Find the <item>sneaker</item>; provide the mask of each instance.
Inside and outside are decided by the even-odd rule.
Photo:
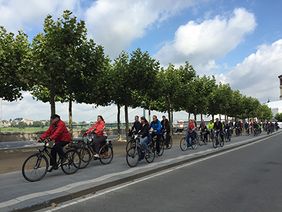
[[[48,172],[52,172],[53,170],[57,170],[58,168],[55,164],[54,166],[50,166],[48,170]]]
[[[94,156],[95,158],[99,158],[100,157],[99,154],[95,154]]]

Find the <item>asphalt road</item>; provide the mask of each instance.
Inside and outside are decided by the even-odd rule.
[[[110,211],[120,212],[132,211],[136,212],[143,211],[170,211],[175,212],[179,211],[228,212],[282,212],[282,135],[280,134],[255,144],[202,161],[146,180],[133,184],[124,187],[108,193],[94,196],[85,201],[81,198],[79,203],[56,210],[69,212],[72,211],[101,211],[105,212]]]

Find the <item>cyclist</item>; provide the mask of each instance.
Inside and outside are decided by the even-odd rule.
[[[65,123],[61,120],[59,115],[55,114],[51,116],[51,122],[50,126],[47,131],[42,134],[39,139],[38,142],[40,142],[45,139],[49,138],[50,140],[55,142],[55,144],[51,149],[51,154],[50,163],[50,167],[47,172],[58,169],[58,166],[56,158],[57,154],[58,152],[58,154],[61,159],[63,158],[65,153],[64,152],[63,147],[68,144],[71,140],[71,136],[69,132],[66,127]]]
[[[214,123],[211,119],[207,126],[209,133],[211,139],[211,134],[213,133]]]
[[[156,150],[158,155],[160,151],[160,142],[162,134],[162,128],[161,123],[158,119],[156,115],[154,115],[153,118],[153,120],[150,125],[150,129],[152,133],[151,138],[152,136],[152,140],[155,137],[157,137],[156,142]]]
[[[169,120],[164,116],[162,116],[163,120],[161,122],[163,134],[164,133],[166,132],[166,136],[165,140],[166,138],[165,143],[167,148],[168,148],[170,139],[170,127]]]
[[[209,135],[208,129],[204,120],[202,119],[200,126],[201,137],[207,141],[208,139],[208,133]]]
[[[244,124],[245,131],[248,136],[250,134],[249,127],[249,123],[246,121]]]
[[[196,137],[196,129],[195,122],[191,119],[190,118],[188,125],[186,140],[188,146],[191,146],[192,142],[191,144],[190,140],[193,141]]]
[[[93,137],[93,146],[92,146],[96,154],[94,156],[95,158],[99,158],[99,152],[101,147],[105,144],[107,137],[107,135],[105,131],[105,122],[102,116],[100,115],[97,116],[97,121],[85,132],[83,136],[88,136],[86,135],[94,134]]]
[[[139,116],[136,115],[135,118],[135,122],[134,122],[132,127],[129,133],[129,135],[132,135],[133,132],[138,133],[140,130],[142,126],[142,125],[139,120]]]
[[[140,137],[140,143],[141,147],[145,150],[146,153],[148,149],[148,143],[149,143],[151,139],[150,140],[150,135],[149,131],[150,127],[149,128],[149,123],[146,119],[145,117],[141,117],[141,128],[138,133],[138,134]],[[144,158],[144,154],[142,154],[140,158],[141,161]]]
[[[220,119],[216,118],[216,122],[214,124],[214,130],[218,131],[216,132],[216,136],[217,138],[219,134],[222,140],[224,139],[223,136],[223,128],[222,123],[218,120]]]
[[[224,125],[224,130],[226,134],[226,138],[230,138],[231,137],[230,124],[226,122]]]

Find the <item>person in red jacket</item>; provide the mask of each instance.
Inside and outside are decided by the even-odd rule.
[[[50,126],[47,131],[42,134],[39,139],[39,143],[40,142],[45,139],[49,138],[50,140],[55,142],[55,144],[51,149],[51,154],[50,163],[50,167],[48,171],[51,172],[54,168],[54,170],[58,169],[58,166],[56,158],[57,152],[60,158],[64,158],[64,152],[63,147],[68,144],[71,140],[71,136],[66,127],[65,123],[61,120],[59,115],[55,114],[51,116],[51,122]]]
[[[107,136],[105,130],[105,122],[102,116],[100,115],[98,115],[97,120],[84,134],[84,136],[86,136],[93,133],[95,135],[93,138],[93,148],[96,153],[96,154],[93,156],[98,158],[99,157],[98,152],[99,154],[100,149],[105,142],[107,138]]]

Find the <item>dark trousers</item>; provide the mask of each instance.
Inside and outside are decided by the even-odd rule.
[[[94,151],[98,154],[99,154],[99,152],[102,146],[105,144],[106,140],[107,137],[103,136],[97,136],[94,138],[93,147]]]
[[[56,143],[51,149],[51,152],[50,165],[53,166],[57,165],[57,152],[59,156],[61,158],[63,158],[65,153],[64,152],[63,147],[69,143],[67,142],[60,142]]]
[[[155,136],[156,138],[156,150],[158,154],[160,151],[160,144],[161,136],[163,135],[160,134],[152,133],[152,140]]]
[[[165,143],[165,144],[168,149],[169,143],[171,138],[170,131],[168,131],[166,132]]]

